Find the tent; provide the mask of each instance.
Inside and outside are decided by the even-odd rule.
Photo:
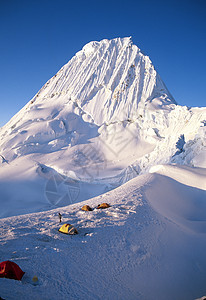
[[[80,209],[83,211],[92,211],[93,210],[89,205],[85,205]]]
[[[61,232],[67,234],[73,235],[78,234],[78,233],[77,229],[72,225],[67,223],[63,225],[62,225],[60,229],[59,228],[59,232]]]
[[[9,261],[4,261],[0,263],[0,278],[6,278],[18,280],[21,280],[24,274],[25,274],[17,264],[13,262]]]
[[[111,206],[107,203],[101,203],[103,204],[99,204],[97,207],[97,209],[103,209],[108,208]]]

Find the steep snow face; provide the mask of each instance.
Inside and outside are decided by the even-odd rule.
[[[137,111],[147,102],[152,102],[156,105],[167,105],[175,102],[157,73],[148,56],[143,55],[138,47],[132,44],[131,38],[119,38],[111,40],[103,40],[100,42],[90,42],[69,61],[54,77],[49,80],[35,96],[16,117],[16,122],[23,118],[25,120],[25,115],[28,110],[34,110],[38,118],[45,118],[45,113],[47,113],[47,117],[54,116],[56,112],[54,108],[56,106],[59,113],[62,110],[68,113],[68,104],[71,103],[83,113],[87,114],[86,118],[94,121],[96,125],[101,125],[106,122],[109,123],[116,121],[137,117],[138,115]],[[53,107],[53,110],[45,112],[45,108]]]
[[[137,111],[138,105],[147,102],[156,101],[162,105],[164,104],[175,103],[153,66],[148,56],[143,55],[138,47],[132,44],[131,38],[118,38],[111,40],[103,40],[100,42],[91,42],[85,46],[46,84],[33,100],[39,103],[39,99],[46,101],[53,102],[59,98],[66,95],[67,99],[74,102],[94,120],[95,124],[100,125],[106,122],[109,123],[119,120],[123,120],[137,116]]]
[[[157,73],[148,56],[143,55],[138,47],[132,44],[131,38],[119,38],[111,40],[103,40],[99,42],[91,42],[85,46],[51,79],[47,82],[31,101],[18,113],[13,117],[9,123],[0,129],[0,153],[10,161],[20,156],[35,153],[42,153],[46,154],[58,151],[79,144],[87,144],[93,137],[102,136],[101,141],[107,149],[107,159],[112,160],[111,153],[119,153],[119,149],[115,146],[113,142],[108,145],[108,137],[118,132],[118,138],[125,140],[125,135],[129,128],[130,141],[132,135],[134,150],[141,139],[141,149],[137,152],[145,154],[155,147],[143,139],[139,131],[142,127],[142,122],[147,123],[146,128],[151,125],[149,118],[155,119],[156,110],[163,110],[158,121],[163,128],[168,112],[175,108],[175,102]],[[129,150],[129,155],[134,156],[134,153]],[[134,122],[134,126],[127,125]]]

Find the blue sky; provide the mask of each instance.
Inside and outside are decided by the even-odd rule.
[[[167,1],[153,0],[141,1],[135,0],[120,1],[107,0],[101,1],[95,0],[79,1],[61,0],[0,0],[0,99],[1,103],[0,114],[0,126],[2,126],[31,99],[47,80],[53,76],[68,60],[87,43],[93,40],[107,39],[118,37],[132,36],[133,43],[137,45],[145,54],[149,56],[158,72],[175,99],[180,105],[195,106],[206,106],[206,97],[205,93],[206,79],[206,0],[179,0]]]

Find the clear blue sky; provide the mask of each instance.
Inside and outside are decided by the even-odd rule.
[[[133,41],[143,52],[149,56],[160,75],[177,102],[181,105],[194,106],[206,106],[206,0],[163,0],[141,0],[114,1],[82,0],[75,1],[64,0],[0,0],[0,126],[5,123],[29,101],[48,79],[52,77],[69,59],[87,43],[93,40],[107,39],[118,37],[132,36]]]

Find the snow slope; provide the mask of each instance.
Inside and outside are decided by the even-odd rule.
[[[165,171],[165,175],[160,175],[156,173],[139,176],[118,188],[85,202],[46,212],[7,218],[0,220],[1,229],[0,250],[1,260],[9,259],[18,263],[26,273],[21,282],[7,279],[0,279],[0,296],[6,299],[29,299],[51,299],[146,299],[193,300],[206,294],[205,280],[206,260],[205,262],[206,204],[205,199],[206,191],[183,184],[170,177],[170,172]],[[73,237],[58,233],[59,223],[58,212],[62,213],[63,217],[62,221],[71,223],[78,228],[80,234]],[[107,202],[112,206],[104,210],[93,209],[90,213],[79,210],[83,204],[88,204],[94,208],[101,202]],[[32,284],[32,278],[35,274],[39,280],[37,287]],[[188,176],[190,181],[194,180],[192,171]],[[202,171],[198,169],[194,172],[202,176]],[[185,171],[180,168],[179,175]]]
[[[206,204],[206,108],[191,108],[179,106],[172,97],[151,62],[129,38],[118,38],[111,40],[104,40],[87,44],[52,78],[41,89],[4,127],[0,128],[0,227],[0,260],[13,260],[26,272],[21,282],[5,279],[0,279],[0,297],[8,299],[38,299],[158,299],[185,300],[199,298],[206,294],[205,284]],[[63,214],[63,222],[69,222],[78,228],[79,235],[71,237],[59,233],[58,212]],[[95,209],[91,212],[83,212],[79,209],[86,203],[95,208],[101,202],[107,202],[112,206],[104,210]],[[32,282],[32,278],[36,274],[40,280],[36,286]]]

